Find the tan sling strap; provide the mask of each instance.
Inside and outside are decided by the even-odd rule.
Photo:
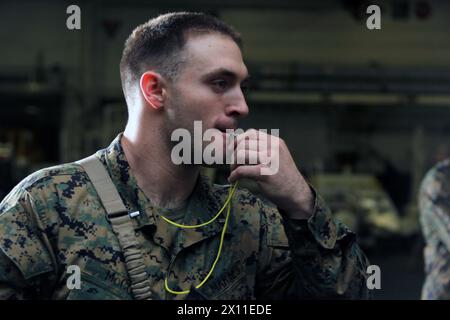
[[[144,300],[148,300],[152,299],[152,293],[149,278],[145,268],[144,259],[137,240],[131,218],[135,213],[129,214],[116,188],[104,166],[101,162],[95,155],[92,155],[76,162],[82,166],[88,175],[97,192],[106,211],[113,230],[117,237],[124,256],[127,270],[131,283],[131,289],[135,299]]]

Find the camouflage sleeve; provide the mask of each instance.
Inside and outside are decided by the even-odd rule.
[[[419,205],[421,214],[420,218],[423,232],[426,242],[426,246],[424,251],[426,279],[422,291],[422,299],[450,299],[450,161],[447,160],[438,164],[435,168],[431,169],[423,180],[419,194]]]
[[[0,204],[0,299],[33,299],[42,298],[41,294],[47,285],[43,280],[43,275],[53,270],[53,265],[48,243],[40,224],[33,202],[28,192],[22,188],[16,187]]]
[[[19,270],[14,264],[3,252],[0,252],[0,300],[22,300],[27,298],[26,287],[26,282]]]
[[[282,211],[280,215],[276,209],[266,209],[267,220],[263,229],[265,233],[265,244],[267,252],[262,257],[264,266],[260,269],[258,294],[259,298],[280,299],[296,299],[300,298],[315,299],[337,299],[341,298],[354,299],[369,299],[369,292],[366,285],[368,260],[357,244],[355,234],[344,225],[333,218],[330,211],[320,196],[313,191],[315,198],[315,207],[313,215],[307,220],[299,220],[289,219]],[[284,228],[278,226],[282,224]]]

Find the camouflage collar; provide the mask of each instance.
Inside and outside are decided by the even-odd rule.
[[[121,139],[124,133],[120,133],[113,141],[108,148],[100,151],[97,154],[107,168],[112,179],[127,208],[130,212],[137,211],[141,213],[137,218],[137,229],[151,225],[156,228],[158,216],[158,209],[144,193],[138,185],[136,179],[132,174],[121,144]],[[228,193],[222,189],[218,190],[212,185],[208,178],[200,175],[194,190],[187,202],[186,213],[182,224],[189,225],[199,224],[210,220],[222,207]],[[226,208],[221,216],[212,223],[201,228],[188,230],[183,229],[184,238],[183,247],[186,247],[203,239],[220,233],[223,227],[225,219]],[[234,220],[230,219],[227,233],[231,231]]]
[[[127,162],[121,143],[121,139],[124,133],[120,133],[107,148],[97,152],[97,155],[106,167],[125,205],[129,212],[138,211],[142,213],[147,211],[145,210],[152,206],[149,199],[139,187],[135,178],[131,173],[130,167],[128,161]],[[154,218],[151,214],[148,218],[148,224],[155,224]]]

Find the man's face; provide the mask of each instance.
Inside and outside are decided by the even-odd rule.
[[[240,49],[231,38],[217,33],[189,36],[184,51],[186,60],[175,82],[169,85],[167,89],[167,99],[165,103],[166,117],[166,128],[169,132],[169,136],[174,129],[181,128],[188,129],[192,135],[194,121],[202,121],[203,131],[212,128],[225,132],[226,129],[236,129],[238,125],[238,119],[246,116],[249,112],[241,86],[248,76],[248,71],[243,61]]]

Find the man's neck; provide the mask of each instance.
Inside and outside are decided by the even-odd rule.
[[[173,164],[170,157],[171,151],[169,146],[161,139],[153,139],[150,141],[145,138],[152,135],[143,136],[127,134],[127,130],[125,130],[121,143],[132,173],[135,177],[139,186],[154,205],[164,208],[174,208],[182,206],[193,191],[199,174],[199,168],[194,166],[178,165]]]

